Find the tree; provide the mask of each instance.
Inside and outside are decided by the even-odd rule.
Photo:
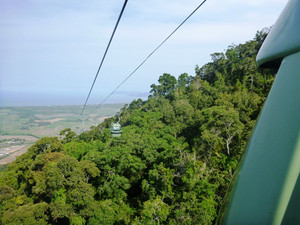
[[[43,202],[34,204],[32,203],[19,206],[17,209],[13,210],[9,210],[4,213],[2,220],[3,224],[20,224],[29,225],[33,224],[42,225],[46,225],[49,218],[47,214],[48,207],[49,207],[47,203]]]
[[[141,215],[140,223],[145,224],[160,224],[164,223],[167,219],[168,215],[170,212],[170,207],[166,204],[158,197],[159,198],[157,198],[153,200],[149,200],[144,203],[144,205]]]
[[[234,137],[236,137],[242,133],[244,126],[239,120],[239,113],[234,109],[221,106],[213,106],[203,111],[203,120],[205,121],[201,127],[202,134],[201,139],[203,143],[204,150],[210,150],[217,151],[224,149],[226,146],[226,151],[228,156],[230,156],[230,145],[232,142]],[[207,145],[207,147],[204,146]]]
[[[64,146],[63,145],[58,139],[57,137],[44,137],[39,140],[32,146],[28,149],[28,155],[30,155],[34,158],[37,155],[42,153],[57,152],[63,151]]]
[[[188,75],[187,73],[185,73],[181,74],[178,78],[177,85],[178,89],[182,89],[185,90],[190,84],[193,78],[193,77]]]
[[[76,138],[76,133],[71,130],[70,128],[67,128],[65,129],[61,131],[60,130],[60,135],[63,136],[65,136],[63,140],[64,143],[67,143],[73,140],[74,138],[75,136]]]
[[[165,73],[161,76],[160,76],[158,81],[160,85],[158,85],[152,84],[151,87],[150,93],[153,93],[154,96],[169,96],[175,89],[177,81],[175,77],[169,74]]]

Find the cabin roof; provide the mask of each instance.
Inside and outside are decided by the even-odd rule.
[[[283,58],[286,56],[300,51],[300,0],[290,0],[286,6],[265,40],[258,54],[256,59],[258,66],[272,68],[279,68],[280,65]]]

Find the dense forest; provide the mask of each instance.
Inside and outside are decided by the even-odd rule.
[[[137,99],[122,108],[118,116],[107,119],[102,123],[79,135],[68,128],[60,132],[61,138],[46,137],[39,140],[24,154],[19,157],[0,174],[0,224],[160,224],[214,224],[236,167],[243,153],[257,118],[275,77],[275,71],[258,69],[255,63],[256,54],[267,34],[268,28],[257,32],[254,39],[240,45],[230,45],[225,52],[212,54],[210,62],[201,67],[195,66],[195,77],[184,73],[177,78],[167,73],[160,76],[157,84],[152,84],[148,100]],[[111,123],[117,121],[119,116],[123,134],[118,138],[112,138],[109,129]]]

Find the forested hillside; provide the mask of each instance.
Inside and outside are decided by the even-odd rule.
[[[97,127],[91,127],[90,131],[77,135],[70,129],[66,129],[61,132],[62,138],[48,137],[37,141],[28,151],[8,166],[7,170],[2,173],[0,179],[0,212],[1,224],[183,224],[212,224],[215,220],[232,177],[275,76],[275,71],[257,69],[255,62],[256,54],[267,34],[265,30],[257,32],[254,39],[243,44],[229,46],[225,53],[215,53],[211,55],[212,61],[201,67],[195,66],[196,77],[183,73],[177,78],[167,73],[160,76],[157,84],[152,84],[149,98],[145,101],[138,99],[123,107],[120,113],[120,121],[123,131],[122,138],[112,138],[109,131],[110,123],[116,121],[118,117],[107,119]]]

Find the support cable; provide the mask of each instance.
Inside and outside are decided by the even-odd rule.
[[[126,5],[128,1],[129,0],[125,0],[125,1],[123,5],[122,9],[120,13],[117,21],[111,36],[108,44],[102,59],[96,74],[94,80],[90,89],[87,97],[81,112],[80,115],[80,116],[82,115],[85,108],[89,99],[91,93],[98,76],[102,66],[107,53],[113,38],[119,23],[121,19],[123,13],[125,9]]]
[[[205,0],[201,2],[199,6],[196,7],[182,23],[162,41],[147,57],[131,72],[116,88],[104,99],[101,103],[96,106],[92,112],[93,112],[99,107],[103,105],[106,100],[112,96],[129,78],[147,61],[167,40],[185,23],[202,5],[207,1]]]

